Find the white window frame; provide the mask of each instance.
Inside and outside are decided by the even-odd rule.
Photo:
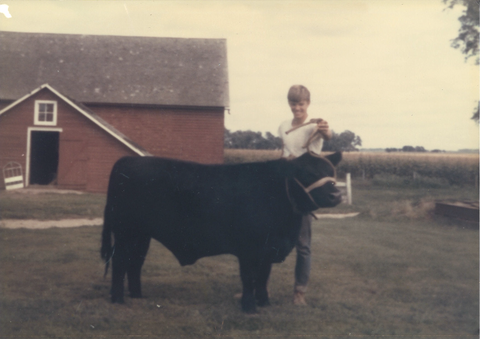
[[[35,100],[35,106],[34,123],[35,125],[52,126],[56,126],[57,124],[57,101],[45,100]],[[40,115],[39,108],[40,104],[53,104],[53,121],[40,121],[39,118],[39,113]]]

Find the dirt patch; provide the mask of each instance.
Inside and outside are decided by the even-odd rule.
[[[39,229],[43,229],[55,227],[64,228],[84,226],[96,226],[103,225],[103,218],[98,218],[94,219],[74,219],[52,220],[45,221],[41,220],[18,220],[10,219],[0,220],[0,228],[6,228],[13,229],[18,228]]]
[[[5,191],[1,192],[4,194],[13,195],[19,194],[36,195],[48,193],[51,194],[51,193],[60,194],[70,194],[81,195],[86,193],[82,191],[70,190],[59,189],[52,185],[48,186],[32,185],[27,188],[19,189],[15,190]]]
[[[20,220],[10,219],[0,220],[0,228],[5,228],[14,229],[18,228],[37,229],[43,229],[55,227],[61,228],[65,228],[85,226],[99,226],[103,225],[103,218],[96,218],[94,219],[74,219],[52,220]],[[360,213],[348,213],[346,214],[316,214],[316,218],[329,218],[338,219],[350,217],[354,217]]]
[[[358,213],[360,212],[356,212],[354,213],[336,214],[315,214],[315,216],[319,219],[326,218],[337,219],[341,219],[350,217],[354,217],[360,214]]]

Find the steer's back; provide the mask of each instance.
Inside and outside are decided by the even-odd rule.
[[[225,253],[238,254],[238,250],[256,250],[267,236],[273,238],[275,227],[286,228],[291,222],[291,213],[284,214],[289,210],[286,200],[284,189],[284,176],[281,168],[287,164],[283,161],[234,165],[204,165],[182,161],[151,157],[127,157],[119,160],[113,168],[110,179],[104,220],[111,222],[113,232],[132,233],[142,232],[150,235],[161,242],[174,253],[182,264],[189,264],[201,257]]]

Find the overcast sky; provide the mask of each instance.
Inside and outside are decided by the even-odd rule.
[[[0,14],[0,30],[7,31],[196,38],[227,38],[231,114],[226,114],[225,126],[232,131],[238,130],[269,131],[276,135],[279,123],[292,117],[285,97],[291,84],[303,84],[311,90],[310,117],[324,117],[336,133],[349,129],[361,137],[364,148],[422,146],[429,150],[436,149],[455,150],[465,148],[478,148],[478,125],[470,119],[479,95],[479,69],[472,61],[466,62],[460,52],[450,47],[450,40],[457,36],[461,8],[446,11],[442,0],[371,0],[357,1],[335,0],[285,1],[278,0],[262,1],[0,1],[9,6],[11,19]]]

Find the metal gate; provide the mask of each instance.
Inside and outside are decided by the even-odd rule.
[[[12,190],[17,189],[24,188],[24,180],[23,175],[22,168],[20,164],[16,162],[8,162],[3,168],[3,173],[5,185],[6,190]]]

